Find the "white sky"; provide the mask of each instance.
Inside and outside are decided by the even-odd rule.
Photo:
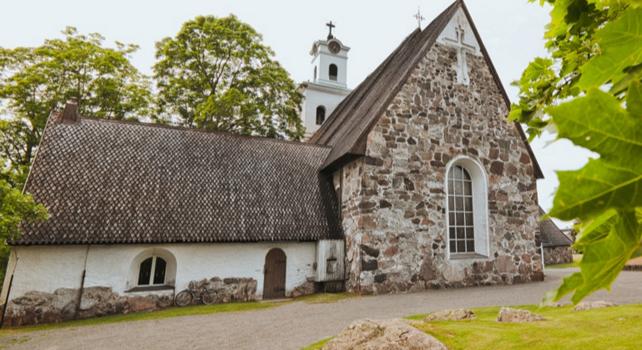
[[[150,74],[154,60],[154,44],[163,37],[175,35],[182,23],[198,15],[224,16],[232,13],[255,28],[276,53],[276,57],[297,82],[310,79],[312,72],[309,53],[313,40],[324,38],[328,31],[324,24],[330,19],[337,25],[334,35],[351,48],[348,65],[348,85],[353,88],[372,71],[417,25],[413,16],[419,5],[426,20],[424,26],[450,4],[453,0],[398,0],[394,1],[338,0],[311,1],[305,0],[185,0],[179,1],[157,0],[111,0],[107,1],[69,0],[21,0],[4,3],[0,15],[0,46],[5,48],[40,45],[45,38],[59,37],[62,29],[68,25],[77,27],[81,33],[97,32],[106,37],[109,44],[116,40],[140,45],[140,49],[133,57],[133,62],[144,74]],[[509,84],[520,77],[522,71],[533,57],[545,54],[543,37],[544,27],[548,20],[548,10],[522,0],[467,0],[467,4],[479,31],[511,99],[516,100],[517,90]],[[540,204],[546,209],[550,209],[557,182],[554,171],[576,169],[585,163],[590,153],[562,140],[546,146],[551,137],[534,141],[532,146],[546,178],[538,182]]]

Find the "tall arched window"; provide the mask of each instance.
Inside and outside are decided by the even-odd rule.
[[[165,283],[166,262],[164,259],[157,256],[153,256],[146,259],[140,263],[138,278],[138,286],[157,285],[164,285]]]
[[[326,111],[324,106],[318,106],[316,109],[316,125],[320,125],[324,122],[325,118]]]
[[[330,64],[329,69],[329,79],[333,81],[336,81],[338,76],[338,67],[334,64]]]
[[[447,204],[448,252],[451,258],[464,257],[472,255],[489,256],[488,219],[488,201],[486,176],[482,166],[479,162],[471,158],[463,156],[459,156],[451,160],[447,166],[446,187],[447,191]]]
[[[467,253],[475,251],[474,228],[473,198],[472,191],[472,180],[467,170],[460,166],[454,166],[450,171],[448,178],[448,195],[449,229],[450,253]]]

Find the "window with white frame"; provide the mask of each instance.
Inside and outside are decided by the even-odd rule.
[[[456,165],[450,171],[448,175],[448,219],[450,224],[448,228],[448,237],[450,240],[450,253],[470,253],[475,252],[475,223],[473,219],[473,182],[468,171],[460,166]]]
[[[447,193],[447,217],[448,253],[452,258],[474,255],[488,256],[489,252],[487,195],[487,185],[485,173],[480,163],[470,157],[460,156],[452,160],[447,167],[446,185]]]
[[[153,256],[143,260],[140,264],[138,278],[138,286],[161,285],[165,285],[165,275],[167,263],[163,258],[157,256]]]

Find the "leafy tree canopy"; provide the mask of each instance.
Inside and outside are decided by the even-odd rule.
[[[274,59],[272,50],[262,43],[262,38],[253,28],[231,15],[227,17],[200,16],[185,23],[175,37],[162,39],[157,45],[157,63],[153,66],[158,88],[159,113],[171,116],[179,116],[183,125],[214,130],[230,131],[242,134],[298,139],[305,133],[299,117],[301,95],[288,74]]]
[[[111,119],[136,118],[137,115],[148,115],[151,98],[148,79],[139,73],[129,60],[129,56],[137,47],[116,42],[116,48],[103,47],[104,38],[98,34],[81,35],[72,26],[63,30],[64,38],[47,40],[40,47],[10,49],[0,48],[0,108],[0,114],[8,115],[10,119],[0,121],[0,159],[8,160],[8,165],[18,182],[24,180],[26,169],[30,164],[48,117],[53,110],[61,109],[66,101],[73,98],[78,101],[81,114],[89,116]]]
[[[7,239],[13,239],[19,237],[19,225],[24,222],[32,222],[46,219],[47,215],[46,210],[43,206],[35,203],[31,196],[23,194],[13,186],[4,180],[0,179],[0,278],[4,277],[6,267],[9,254],[9,248],[5,243]]]
[[[540,0],[540,4],[552,5],[551,20],[545,36],[550,56],[537,58],[531,62],[516,85],[520,87],[520,101],[512,107],[510,118],[526,124],[532,138],[546,129],[556,132],[559,138],[564,138],[599,155],[579,170],[558,172],[559,186],[549,215],[564,220],[577,220],[580,231],[574,246],[584,253],[580,266],[581,271],[566,278],[560,288],[549,297],[557,301],[566,294],[573,293],[572,300],[577,303],[590,293],[603,288],[609,288],[630,257],[639,250],[642,228],[642,0]]]

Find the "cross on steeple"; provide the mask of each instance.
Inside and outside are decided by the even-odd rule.
[[[332,29],[336,27],[335,24],[331,23],[333,22],[331,21],[327,23],[326,22],[326,27],[327,25],[329,29],[329,33],[327,39],[329,40],[334,38],[334,37],[332,33]]]
[[[421,22],[425,20],[425,17],[422,16],[420,10],[420,9],[418,6],[417,12],[413,17],[417,20],[417,24],[419,29],[421,29]]]

